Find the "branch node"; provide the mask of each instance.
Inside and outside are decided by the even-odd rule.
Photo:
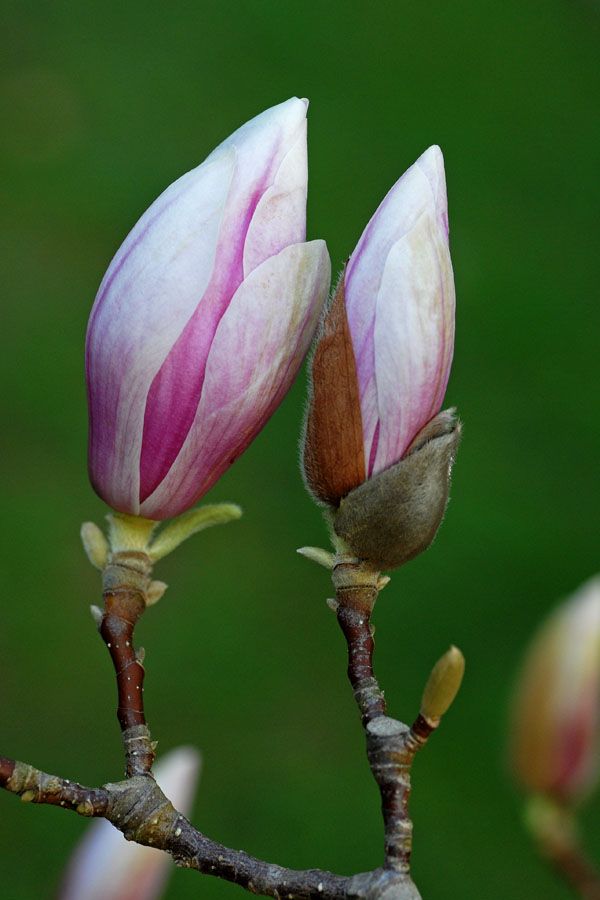
[[[409,731],[408,727],[403,723],[384,714],[373,719],[367,723],[366,728],[367,733],[379,738],[397,737],[401,735],[406,735]]]

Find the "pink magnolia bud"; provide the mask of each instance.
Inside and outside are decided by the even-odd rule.
[[[367,226],[347,264],[322,329],[312,365],[313,393],[307,424],[305,467],[309,485],[318,498],[334,505],[353,488],[402,459],[423,428],[441,409],[450,370],[453,351],[455,295],[448,241],[448,220],[443,158],[439,147],[428,149],[391,189]]]
[[[428,149],[391,189],[368,224],[349,260],[344,276],[347,317],[355,356],[362,425],[364,456],[367,478],[382,471],[402,458],[419,432],[441,409],[453,357],[455,292],[448,240],[448,216],[443,156],[438,146]]]
[[[330,265],[324,241],[304,242],[307,181],[306,140],[306,102],[294,98],[257,116],[229,137],[198,167],[177,180],[148,209],[119,248],[100,286],[88,327],[86,361],[90,417],[89,466],[92,484],[100,496],[116,510],[156,520],[176,515],[193,505],[252,441],[279,404],[292,383],[307,350],[329,285]]]
[[[107,820],[99,819],[92,823],[71,858],[57,900],[156,900],[162,896],[168,877],[174,866],[170,856],[166,852],[127,841]],[[163,756],[156,765],[154,774],[159,785],[178,811],[189,816],[197,784],[200,762],[198,751],[188,747],[180,747]]]
[[[569,600],[556,609],[542,626],[528,651],[516,690],[511,729],[511,758],[515,773],[528,792],[546,794],[561,802],[575,802],[595,787],[600,746],[600,575],[585,583]]]
[[[447,502],[449,474],[460,432],[452,411],[440,413],[453,355],[455,294],[448,240],[448,221],[443,157],[438,147],[430,147],[400,179],[379,206],[349,260],[321,328],[312,363],[312,390],[306,424],[303,465],[308,486],[317,499],[335,509],[332,528],[358,556],[381,568],[393,568],[416,556],[430,544],[440,523]]]

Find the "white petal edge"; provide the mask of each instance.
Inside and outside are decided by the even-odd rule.
[[[387,259],[392,246],[412,229],[423,213],[429,210],[433,216],[442,218],[447,229],[446,197],[443,158],[440,148],[435,145],[426,150],[392,187],[370,220],[349,260],[345,277],[347,315],[356,358],[363,419],[363,429],[366,448],[370,447],[376,423],[375,419],[377,406],[375,380],[375,364],[373,340],[377,299]]]
[[[306,205],[308,176],[306,135],[307,124],[305,118],[300,124],[295,141],[282,160],[271,185],[259,200],[248,229],[244,249],[244,271],[245,277],[265,260],[276,254],[286,246],[304,241],[306,234]]]

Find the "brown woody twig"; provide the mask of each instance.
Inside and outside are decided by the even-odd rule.
[[[371,615],[379,590],[379,574],[358,561],[343,561],[334,566],[333,579],[336,590],[336,609],[337,619],[348,645],[348,675],[360,713],[366,737],[368,762],[381,794],[381,805],[384,824],[384,868],[394,870],[409,876],[412,845],[412,825],[408,807],[411,789],[410,772],[415,754],[425,743],[436,726],[420,715],[411,728],[399,721],[388,716],[384,697],[373,671],[374,642]]]
[[[143,654],[135,650],[133,641],[134,627],[146,608],[152,563],[148,556],[140,551],[127,551],[113,554],[103,573],[103,588],[104,610],[99,625],[99,631],[109,651],[116,675],[118,696],[117,716],[120,724],[126,759],[126,777],[148,774],[153,766],[155,745],[152,741],[145,717],[143,690],[144,679]]]
[[[92,789],[43,772],[23,763],[0,757],[0,786],[29,802],[58,805],[84,816],[104,817],[122,832],[128,840],[167,851],[171,854],[177,865],[232,882],[254,893],[286,900],[341,900],[345,898],[376,898],[384,895],[391,900],[419,900],[404,878],[383,869],[350,877],[341,876],[317,869],[299,871],[271,864],[213,841],[193,827],[187,819],[177,812],[150,775],[136,775],[124,781]]]

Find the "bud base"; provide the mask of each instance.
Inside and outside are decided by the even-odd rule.
[[[448,412],[442,412],[426,426],[413,443],[414,449],[402,460],[352,490],[342,501],[332,516],[333,529],[346,543],[357,556],[379,569],[390,569],[398,567],[418,555],[430,545],[442,520],[448,499],[450,473],[460,438],[461,427]],[[419,440],[421,434],[425,439],[424,443]]]

